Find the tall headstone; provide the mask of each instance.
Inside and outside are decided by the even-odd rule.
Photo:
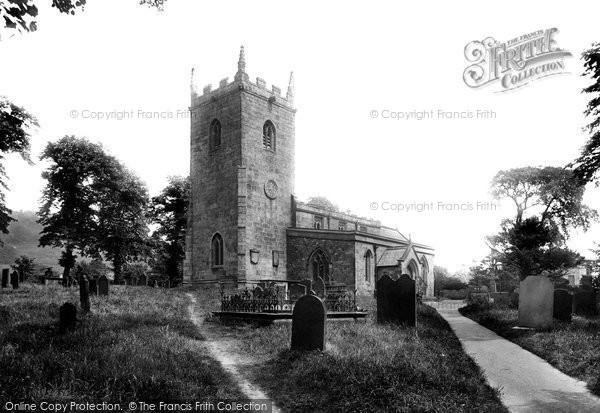
[[[314,295],[305,295],[298,300],[294,307],[292,315],[292,328],[291,349],[304,351],[319,350],[325,350],[326,313],[326,309],[325,305],[321,299]]]
[[[313,289],[315,292],[317,296],[322,298],[325,297],[325,285],[324,281],[321,277],[317,277],[317,280],[313,282]]]
[[[98,282],[98,294],[101,296],[108,296],[109,290],[109,282],[108,278],[104,275],[103,275],[99,277]]]
[[[554,292],[553,317],[560,320],[567,321],[571,321],[572,317],[572,307],[573,297],[567,290],[563,289],[555,289]]]
[[[377,323],[391,322],[404,324],[410,326],[416,326],[416,283],[408,274],[402,274],[396,281],[392,280],[390,276],[386,274],[379,279],[376,286],[377,294]]]
[[[522,327],[539,328],[548,328],[552,326],[553,320],[554,287],[550,279],[544,276],[529,276],[520,282],[519,293],[518,325]]]
[[[595,292],[592,290],[581,290],[576,292],[575,293],[573,299],[573,312],[578,315],[587,316],[593,316],[598,314],[597,310]]]
[[[387,274],[380,279],[377,288],[377,312],[378,316],[377,318],[379,323],[385,322],[404,323],[412,326],[416,325],[416,283],[408,275],[404,274],[400,275],[396,274],[391,275]]]
[[[91,295],[96,295],[98,294],[98,290],[97,279],[93,278],[89,278],[88,283],[89,281],[89,291]]]
[[[8,268],[4,268],[3,270],[2,268],[2,288],[8,288],[9,276],[9,270]]]
[[[16,270],[11,273],[10,280],[11,278],[11,284],[13,288],[13,289],[17,289],[19,286],[19,276]]]
[[[137,285],[140,286],[146,286],[147,284],[147,278],[145,274],[144,274],[139,277]]]
[[[59,331],[63,334],[66,330],[74,328],[76,323],[76,306],[71,303],[67,302],[60,307]]]
[[[81,307],[83,312],[90,312],[89,287],[89,282],[86,275],[81,274],[79,279],[80,295],[80,301]]]

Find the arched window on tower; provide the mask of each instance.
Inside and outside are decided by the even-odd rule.
[[[275,151],[276,133],[274,124],[268,119],[263,126],[263,148]]]
[[[372,260],[373,256],[371,251],[369,250],[368,249],[364,256],[365,260],[365,281],[369,282],[371,281],[371,277],[372,271],[371,269],[372,265]]]
[[[223,238],[219,233],[215,233],[213,237],[211,243],[211,261],[212,266],[223,266]]]
[[[210,127],[209,136],[210,144],[210,148],[213,149],[219,148],[221,145],[221,125],[218,119],[215,119],[211,122]]]

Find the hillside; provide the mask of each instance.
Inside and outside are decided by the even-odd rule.
[[[35,258],[35,263],[41,267],[53,267],[55,272],[62,273],[62,269],[57,262],[60,255],[60,250],[55,248],[44,248],[38,247],[39,236],[42,226],[36,222],[37,217],[34,211],[19,211],[13,213],[13,217],[18,221],[11,222],[8,234],[0,234],[0,239],[5,244],[0,249],[0,265],[9,265],[14,263],[15,258],[24,255]]]

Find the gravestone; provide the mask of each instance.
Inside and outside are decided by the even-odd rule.
[[[519,293],[518,320],[518,325],[522,327],[537,328],[548,328],[552,326],[553,320],[554,287],[550,279],[544,276],[529,276],[520,282]]]
[[[571,321],[572,317],[572,313],[573,297],[567,290],[561,289],[556,289],[554,291],[553,318],[565,321]]]
[[[76,324],[76,306],[71,303],[67,302],[60,307],[59,331],[62,333],[69,329],[73,329]]]
[[[383,323],[388,322],[401,323],[410,326],[416,326],[416,283],[408,274],[403,274],[395,281],[388,275],[382,276],[378,281],[376,286],[377,292],[377,323]]]
[[[291,284],[289,288],[289,299],[292,300],[296,301],[297,300],[308,293],[306,285],[302,284]]]
[[[323,298],[325,295],[325,285],[324,281],[321,277],[317,277],[317,280],[313,282],[313,289],[315,292],[317,296]]]
[[[590,316],[597,315],[596,299],[594,290],[588,291],[580,290],[575,293],[573,299],[573,313],[584,316]]]
[[[99,277],[98,282],[98,294],[101,296],[108,296],[109,288],[109,283],[108,278],[104,275],[103,275]]]
[[[2,288],[8,288],[9,276],[9,270],[8,268],[4,268],[3,270],[2,268]]]
[[[24,282],[25,278],[24,273],[25,272],[21,271],[19,273],[19,281],[20,283]]]
[[[139,277],[137,285],[140,286],[146,286],[147,284],[147,278],[145,274],[143,274],[143,275]]]
[[[263,293],[263,288],[262,288],[259,286],[258,286],[254,288],[253,293],[253,299],[259,299],[262,297]]]
[[[97,295],[98,294],[97,279],[93,278],[91,278],[88,280],[89,284],[89,290],[90,294],[95,295]]]
[[[326,309],[325,305],[321,299],[314,295],[305,295],[298,300],[294,307],[292,315],[292,328],[291,349],[304,351],[319,350],[325,350]]]
[[[80,301],[81,307],[83,312],[90,312],[89,287],[89,282],[87,278],[84,274],[81,274],[79,279],[80,295]]]
[[[16,270],[11,273],[11,284],[13,288],[13,289],[17,289],[19,286],[19,276]]]

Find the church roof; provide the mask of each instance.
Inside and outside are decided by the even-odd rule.
[[[406,252],[408,248],[406,247],[397,248],[389,249],[385,250],[377,262],[377,266],[398,266],[398,261],[402,259]]]

